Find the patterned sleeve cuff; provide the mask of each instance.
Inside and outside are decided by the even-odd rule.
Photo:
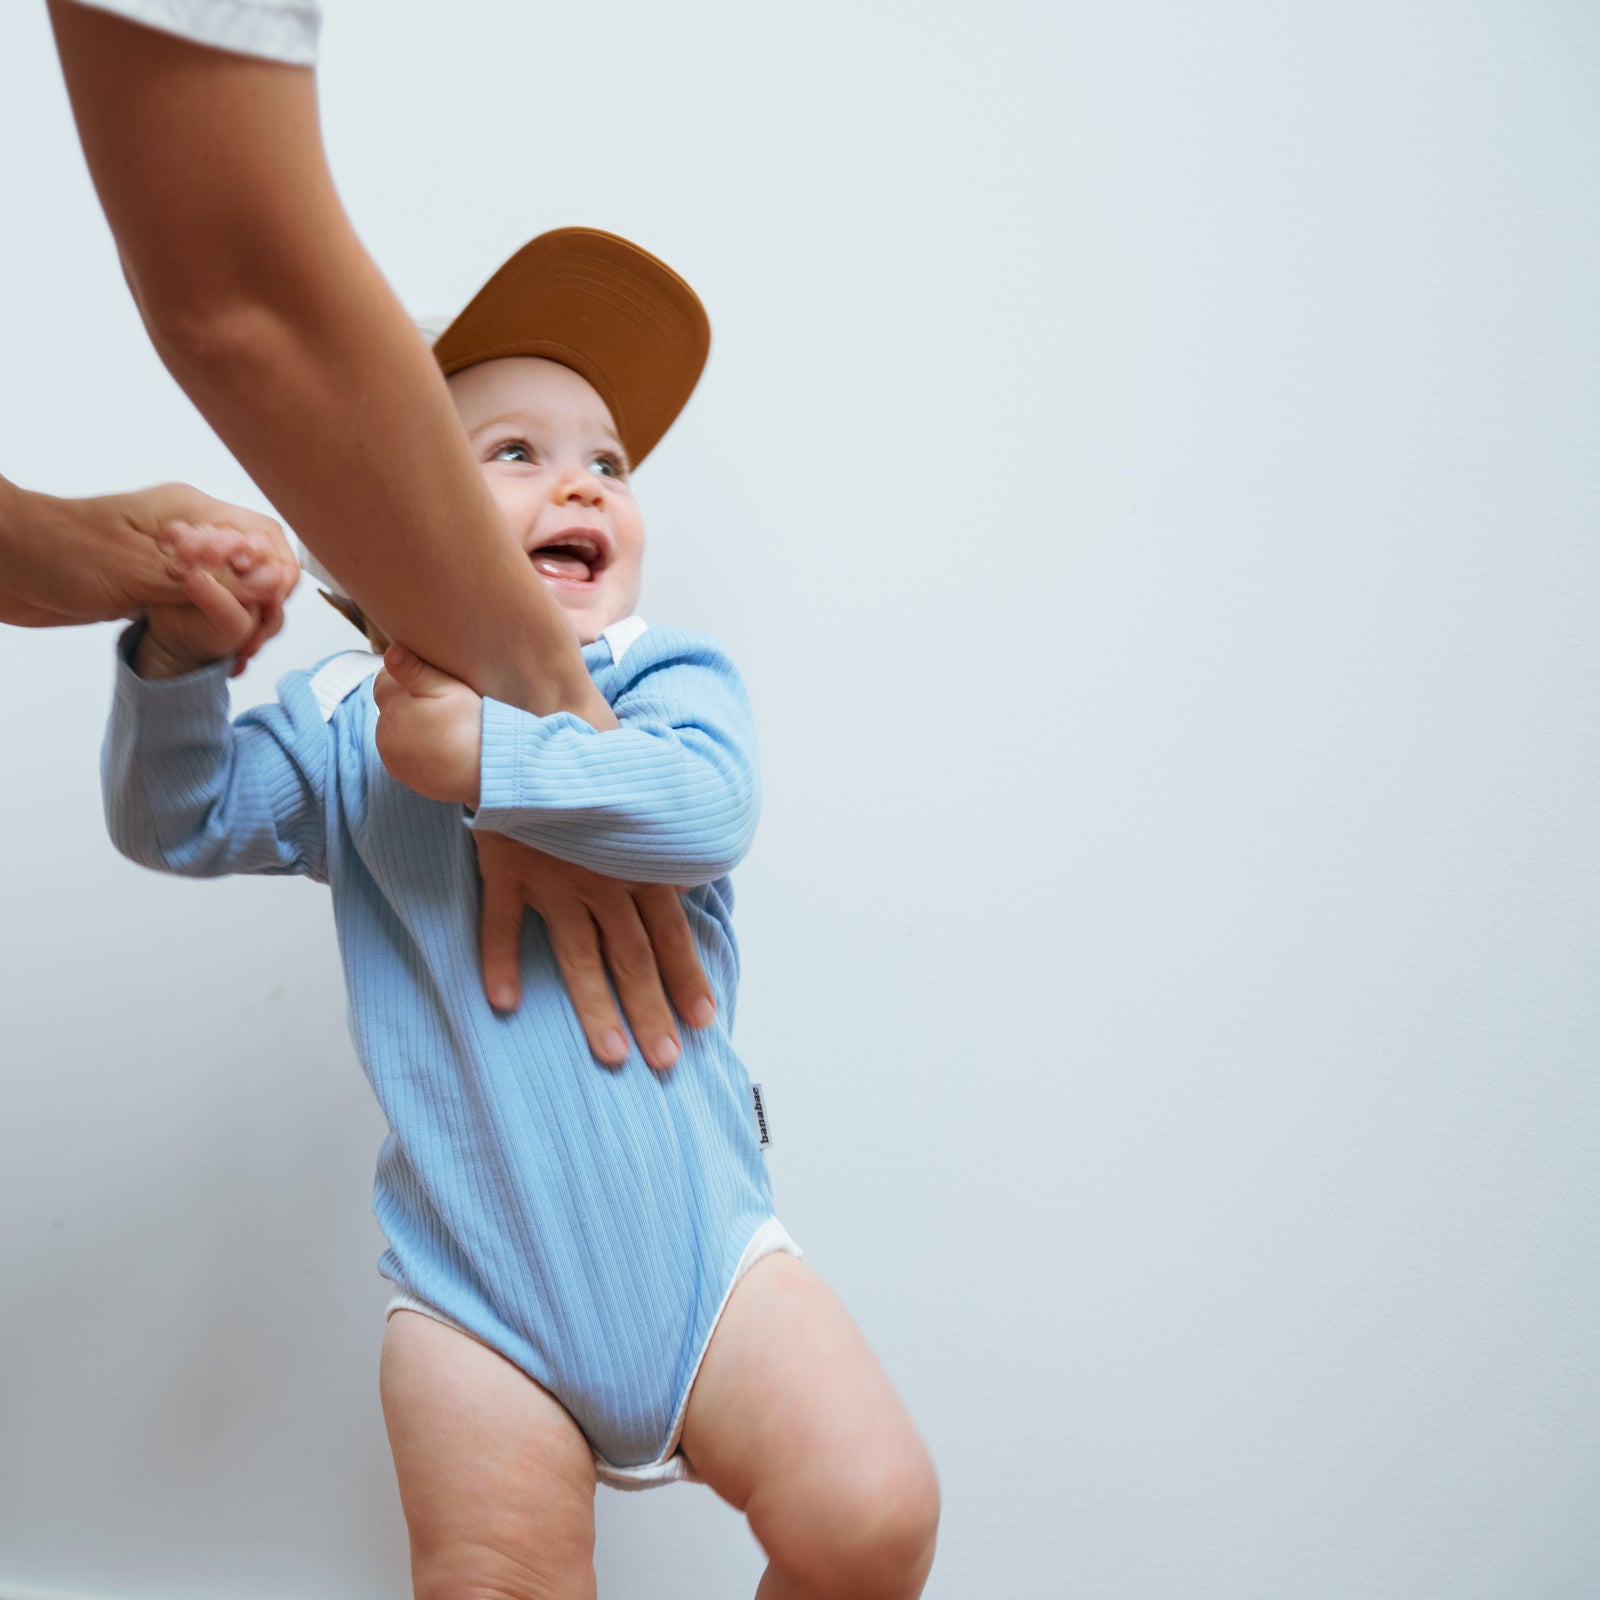
[[[485,696],[483,701],[481,738],[479,812],[515,810],[529,805],[540,748],[555,734],[567,732],[594,733],[589,724],[572,713],[562,712],[540,717]]]
[[[146,679],[133,670],[132,660],[147,626],[142,617],[125,628],[117,642],[116,697],[117,709],[147,716],[183,721],[196,714],[211,717],[219,704],[226,708],[228,674],[232,659],[226,657],[178,678]]]

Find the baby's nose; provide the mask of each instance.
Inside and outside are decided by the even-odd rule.
[[[602,502],[603,490],[600,481],[595,474],[581,469],[575,469],[561,475],[553,486],[552,497],[559,504],[580,503],[588,505],[598,505]]]

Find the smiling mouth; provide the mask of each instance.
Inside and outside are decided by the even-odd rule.
[[[530,559],[541,576],[553,582],[580,584],[594,582],[609,561],[609,548],[599,535],[583,529],[568,529],[554,536],[547,542],[530,551]]]

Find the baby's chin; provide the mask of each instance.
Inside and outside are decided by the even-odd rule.
[[[572,587],[546,581],[547,586],[557,599],[581,646],[594,643],[607,628],[633,614],[637,603],[629,603],[625,598],[577,593]]]
[[[616,608],[581,607],[564,603],[563,610],[576,635],[579,644],[585,646],[597,641],[605,629],[633,614],[634,607]]]

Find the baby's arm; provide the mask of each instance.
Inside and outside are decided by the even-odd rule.
[[[323,803],[331,761],[331,734],[304,673],[290,674],[280,686],[281,702],[254,709],[229,725],[225,659],[184,674],[143,674],[135,667],[152,659],[145,624],[136,624],[119,642],[116,690],[101,760],[107,824],[116,848],[142,865],[193,877],[243,873],[326,875]]]
[[[744,690],[726,654],[710,639],[655,628],[638,640],[623,660],[624,685],[612,704],[622,726],[600,734],[568,713],[539,718],[493,700],[481,701],[470,690],[401,652],[377,686],[379,750],[392,774],[433,797],[477,806],[474,827],[495,831],[599,873],[634,881],[694,885],[725,875],[743,856],[753,834],[759,803],[753,729]]]

